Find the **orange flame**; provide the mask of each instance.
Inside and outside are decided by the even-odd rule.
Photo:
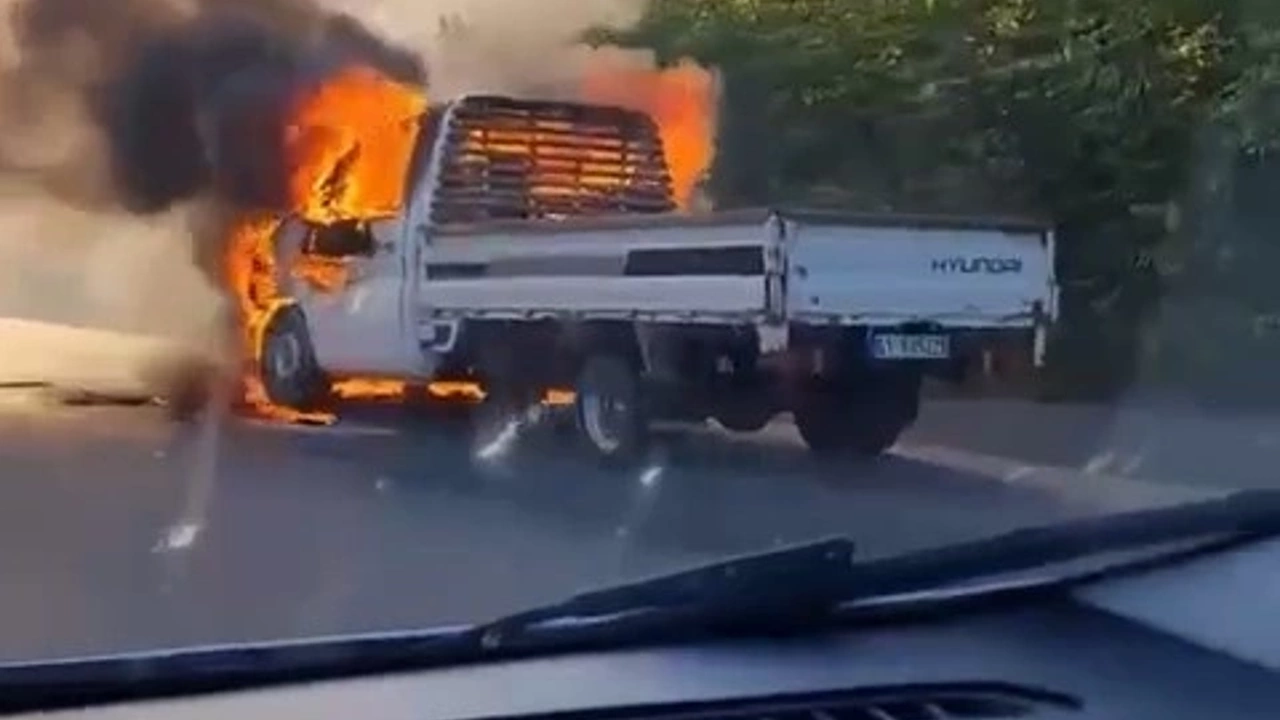
[[[242,373],[243,392],[242,403],[257,414],[269,418],[292,422],[332,422],[332,417],[326,414],[304,412],[277,406],[271,403],[255,369],[261,355],[263,334],[273,314],[288,303],[278,288],[273,240],[281,221],[277,215],[266,213],[244,215],[234,224],[227,242],[224,271],[228,290],[236,301],[236,309],[241,331],[240,346],[246,370]]]
[[[288,212],[319,224],[348,219],[368,219],[395,214],[403,204],[409,163],[418,133],[418,121],[428,105],[423,92],[394,82],[370,68],[353,65],[299,94],[289,106],[287,127],[282,128],[288,175]],[[236,302],[246,369],[244,376],[244,403],[259,414],[282,420],[324,422],[332,421],[332,415],[300,412],[272,405],[253,368],[260,359],[264,329],[274,313],[289,302],[279,287],[273,241],[284,214],[263,212],[244,215],[236,220],[226,243],[225,282]],[[289,271],[321,287],[338,288],[345,282],[345,266],[340,262],[312,258]]]
[[[403,205],[407,174],[419,128],[419,119],[428,107],[425,94],[391,80],[370,68],[358,66],[341,71],[302,96],[290,109],[291,122],[286,131],[286,157],[289,164],[289,208],[309,221],[322,223],[348,219],[366,219],[392,215]]]
[[[673,189],[678,206],[685,211],[691,207],[696,187],[710,167],[714,155],[717,97],[716,80],[709,71],[694,63],[686,62],[661,71],[602,66],[595,66],[584,79],[582,95],[585,102],[616,105],[648,113],[658,124],[672,180]]]
[[[391,378],[347,378],[333,382],[332,391],[338,398],[368,400],[375,399],[401,401],[410,397],[410,386],[406,381]],[[487,393],[479,383],[459,380],[442,380],[428,383],[424,390],[428,397],[443,400],[462,400],[474,403],[483,400]],[[550,388],[544,394],[542,402],[549,406],[564,406],[572,404],[576,396],[572,390],[560,388]]]

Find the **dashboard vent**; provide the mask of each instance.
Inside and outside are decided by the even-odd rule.
[[[1004,686],[932,686],[859,691],[843,693],[808,694],[658,707],[623,708],[583,713],[576,720],[1002,720],[1014,718],[1059,717],[1058,713],[1080,710],[1079,702],[1068,696]],[[564,715],[558,715],[556,720],[567,720]]]

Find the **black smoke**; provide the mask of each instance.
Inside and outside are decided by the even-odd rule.
[[[426,83],[426,70],[413,53],[386,43],[352,17],[328,12],[310,0],[82,0],[9,0],[8,23],[20,62],[0,78],[0,138],[18,128],[46,128],[41,112],[66,114],[69,106],[97,143],[86,149],[106,156],[92,159],[79,152],[34,165],[0,149],[0,171],[37,182],[65,202],[83,205],[110,205],[135,213],[157,213],[185,200],[209,195],[234,206],[274,207],[283,197],[281,142],[285,102],[301,87],[353,62],[370,65],[398,80],[416,84]]]

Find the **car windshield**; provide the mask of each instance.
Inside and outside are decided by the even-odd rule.
[[[0,662],[459,626],[531,609],[595,588],[820,538],[847,537],[860,561],[955,545],[1011,530],[1205,500],[1238,489],[1280,489],[1280,291],[1276,291],[1280,186],[1280,6],[1267,0],[884,0],[876,3],[526,0],[400,2],[219,0],[130,2],[127,12],[77,0],[6,0],[0,47],[0,500]]]

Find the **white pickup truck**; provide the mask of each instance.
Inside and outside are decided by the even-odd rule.
[[[332,376],[394,376],[418,380],[471,378],[487,390],[484,417],[517,412],[550,387],[573,387],[579,433],[601,460],[623,462],[639,457],[652,421],[716,421],[732,431],[757,431],[778,413],[791,412],[808,447],[820,454],[879,454],[916,418],[922,375],[960,376],[989,341],[1017,339],[1038,365],[1043,359],[1046,330],[1057,314],[1053,232],[1043,224],[1012,220],[863,215],[771,209],[688,215],[676,213],[657,128],[646,116],[621,109],[470,95],[428,113],[402,213],[388,219],[320,227],[289,220],[277,233],[279,281],[294,301],[267,325],[260,373],[271,399],[298,408],[320,401]],[[317,287],[287,270],[308,254],[342,260],[350,277],[340,289]]]

